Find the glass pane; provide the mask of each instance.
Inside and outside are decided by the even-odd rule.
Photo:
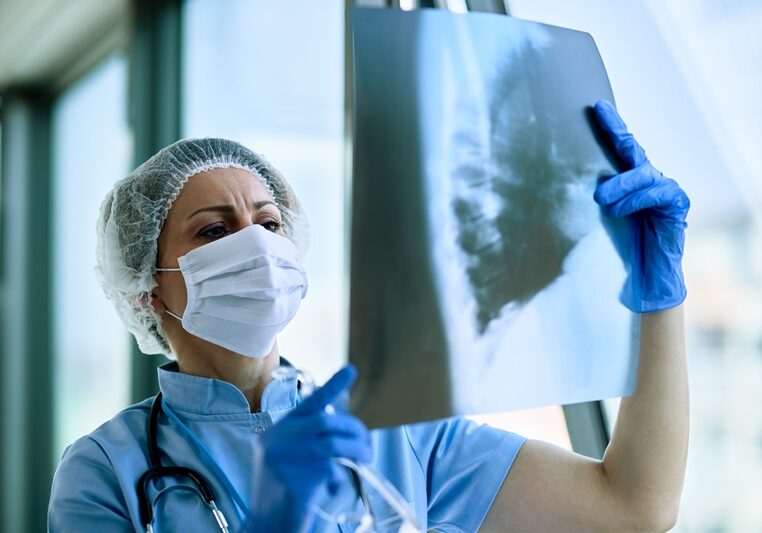
[[[762,281],[758,211],[762,195],[762,177],[758,168],[758,142],[762,135],[762,101],[757,97],[762,89],[762,75],[757,66],[762,42],[762,4],[749,0],[732,2],[682,0],[672,1],[570,3],[559,0],[511,0],[510,6],[515,16],[587,31],[594,36],[607,67],[621,112],[657,167],[681,183],[692,199],[684,263],[689,292],[686,309],[691,405],[691,432],[686,481],[677,531],[706,532],[735,531],[762,531],[762,409],[762,389],[759,385],[762,374],[762,305],[759,298]],[[608,415],[615,418],[618,402],[606,401]]]
[[[183,88],[185,137],[220,136],[240,142],[269,159],[289,180],[303,204],[311,225],[311,246],[306,258],[305,267],[309,277],[309,292],[296,318],[279,336],[280,352],[295,364],[313,372],[322,382],[344,362],[346,328],[344,321],[346,292],[344,272],[344,89],[344,0],[313,2],[288,0],[250,2],[232,1],[221,4],[213,0],[192,0],[185,3],[184,80]]]
[[[549,442],[570,450],[572,447],[562,406],[550,406],[546,407],[506,413],[498,413],[467,417],[479,423],[484,423],[497,428],[516,433],[528,438]]]
[[[130,347],[127,333],[111,304],[104,296],[94,274],[96,240],[95,227],[101,203],[114,181],[127,174],[130,163],[131,145],[126,116],[127,63],[123,56],[115,56],[106,61],[64,92],[55,104],[53,115],[54,242],[54,334],[56,351],[54,360],[55,412],[55,452],[57,461],[64,448],[78,437],[91,431],[127,405],[129,397],[129,361]]]

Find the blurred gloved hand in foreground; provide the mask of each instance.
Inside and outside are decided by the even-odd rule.
[[[339,409],[325,409],[329,405],[334,405],[342,394],[349,389],[356,377],[356,371],[352,365],[343,368],[271,429],[259,438],[261,445],[254,459],[254,487],[251,513],[240,533],[277,532],[287,533],[309,531],[313,528],[315,517],[310,510],[321,491],[326,489],[331,495],[337,492],[339,483],[348,479],[341,466],[331,459],[338,457],[361,463],[371,462],[372,456],[370,435],[363,423],[353,416]]]
[[[619,299],[633,312],[642,313],[664,310],[681,304],[687,296],[681,263],[684,243],[684,231],[687,226],[685,219],[690,206],[689,198],[674,180],[667,178],[650,163],[642,147],[637,143],[612,104],[604,99],[594,105],[594,116],[622,166],[624,171],[600,182],[593,197],[607,217],[625,218],[625,227],[611,236],[625,264],[627,277]]]

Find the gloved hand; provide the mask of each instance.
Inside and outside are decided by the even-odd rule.
[[[674,180],[667,178],[650,163],[642,147],[636,142],[612,104],[604,99],[594,105],[594,115],[625,171],[600,182],[593,197],[607,217],[625,218],[624,231],[613,232],[614,243],[624,262],[628,274],[620,296],[621,302],[632,311],[639,313],[659,311],[677,306],[685,300],[686,292],[681,264],[684,242],[685,219],[690,206],[689,198]]]
[[[350,365],[341,369],[321,388],[317,390],[270,430],[261,436],[254,463],[254,487],[251,513],[240,533],[279,532],[285,533],[311,531],[316,517],[309,511],[322,489],[335,495],[341,481],[348,479],[342,467],[330,459],[337,457],[346,458],[358,463],[369,463],[372,458],[370,435],[363,423],[353,416],[337,408],[326,410],[326,406],[334,404],[341,394],[349,389],[356,376],[356,370]]]

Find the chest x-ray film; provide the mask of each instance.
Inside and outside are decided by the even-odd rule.
[[[613,100],[607,76],[593,39],[586,33],[486,13],[455,14],[433,9],[414,11],[357,8],[352,13],[355,113],[353,158],[350,324],[349,356],[361,375],[352,395],[352,410],[374,427],[460,415],[580,402],[632,393],[637,365],[635,321],[617,299],[626,274],[592,197],[598,178],[616,173],[592,131],[589,106],[602,97]]]

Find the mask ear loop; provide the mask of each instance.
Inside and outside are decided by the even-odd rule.
[[[161,268],[157,267],[155,270],[158,272],[181,272],[181,268]],[[165,306],[165,311],[167,314],[181,322],[182,322],[182,316],[177,315],[172,312]]]
[[[182,316],[179,316],[175,314],[165,307],[165,312],[172,317],[181,322],[183,321]]]

